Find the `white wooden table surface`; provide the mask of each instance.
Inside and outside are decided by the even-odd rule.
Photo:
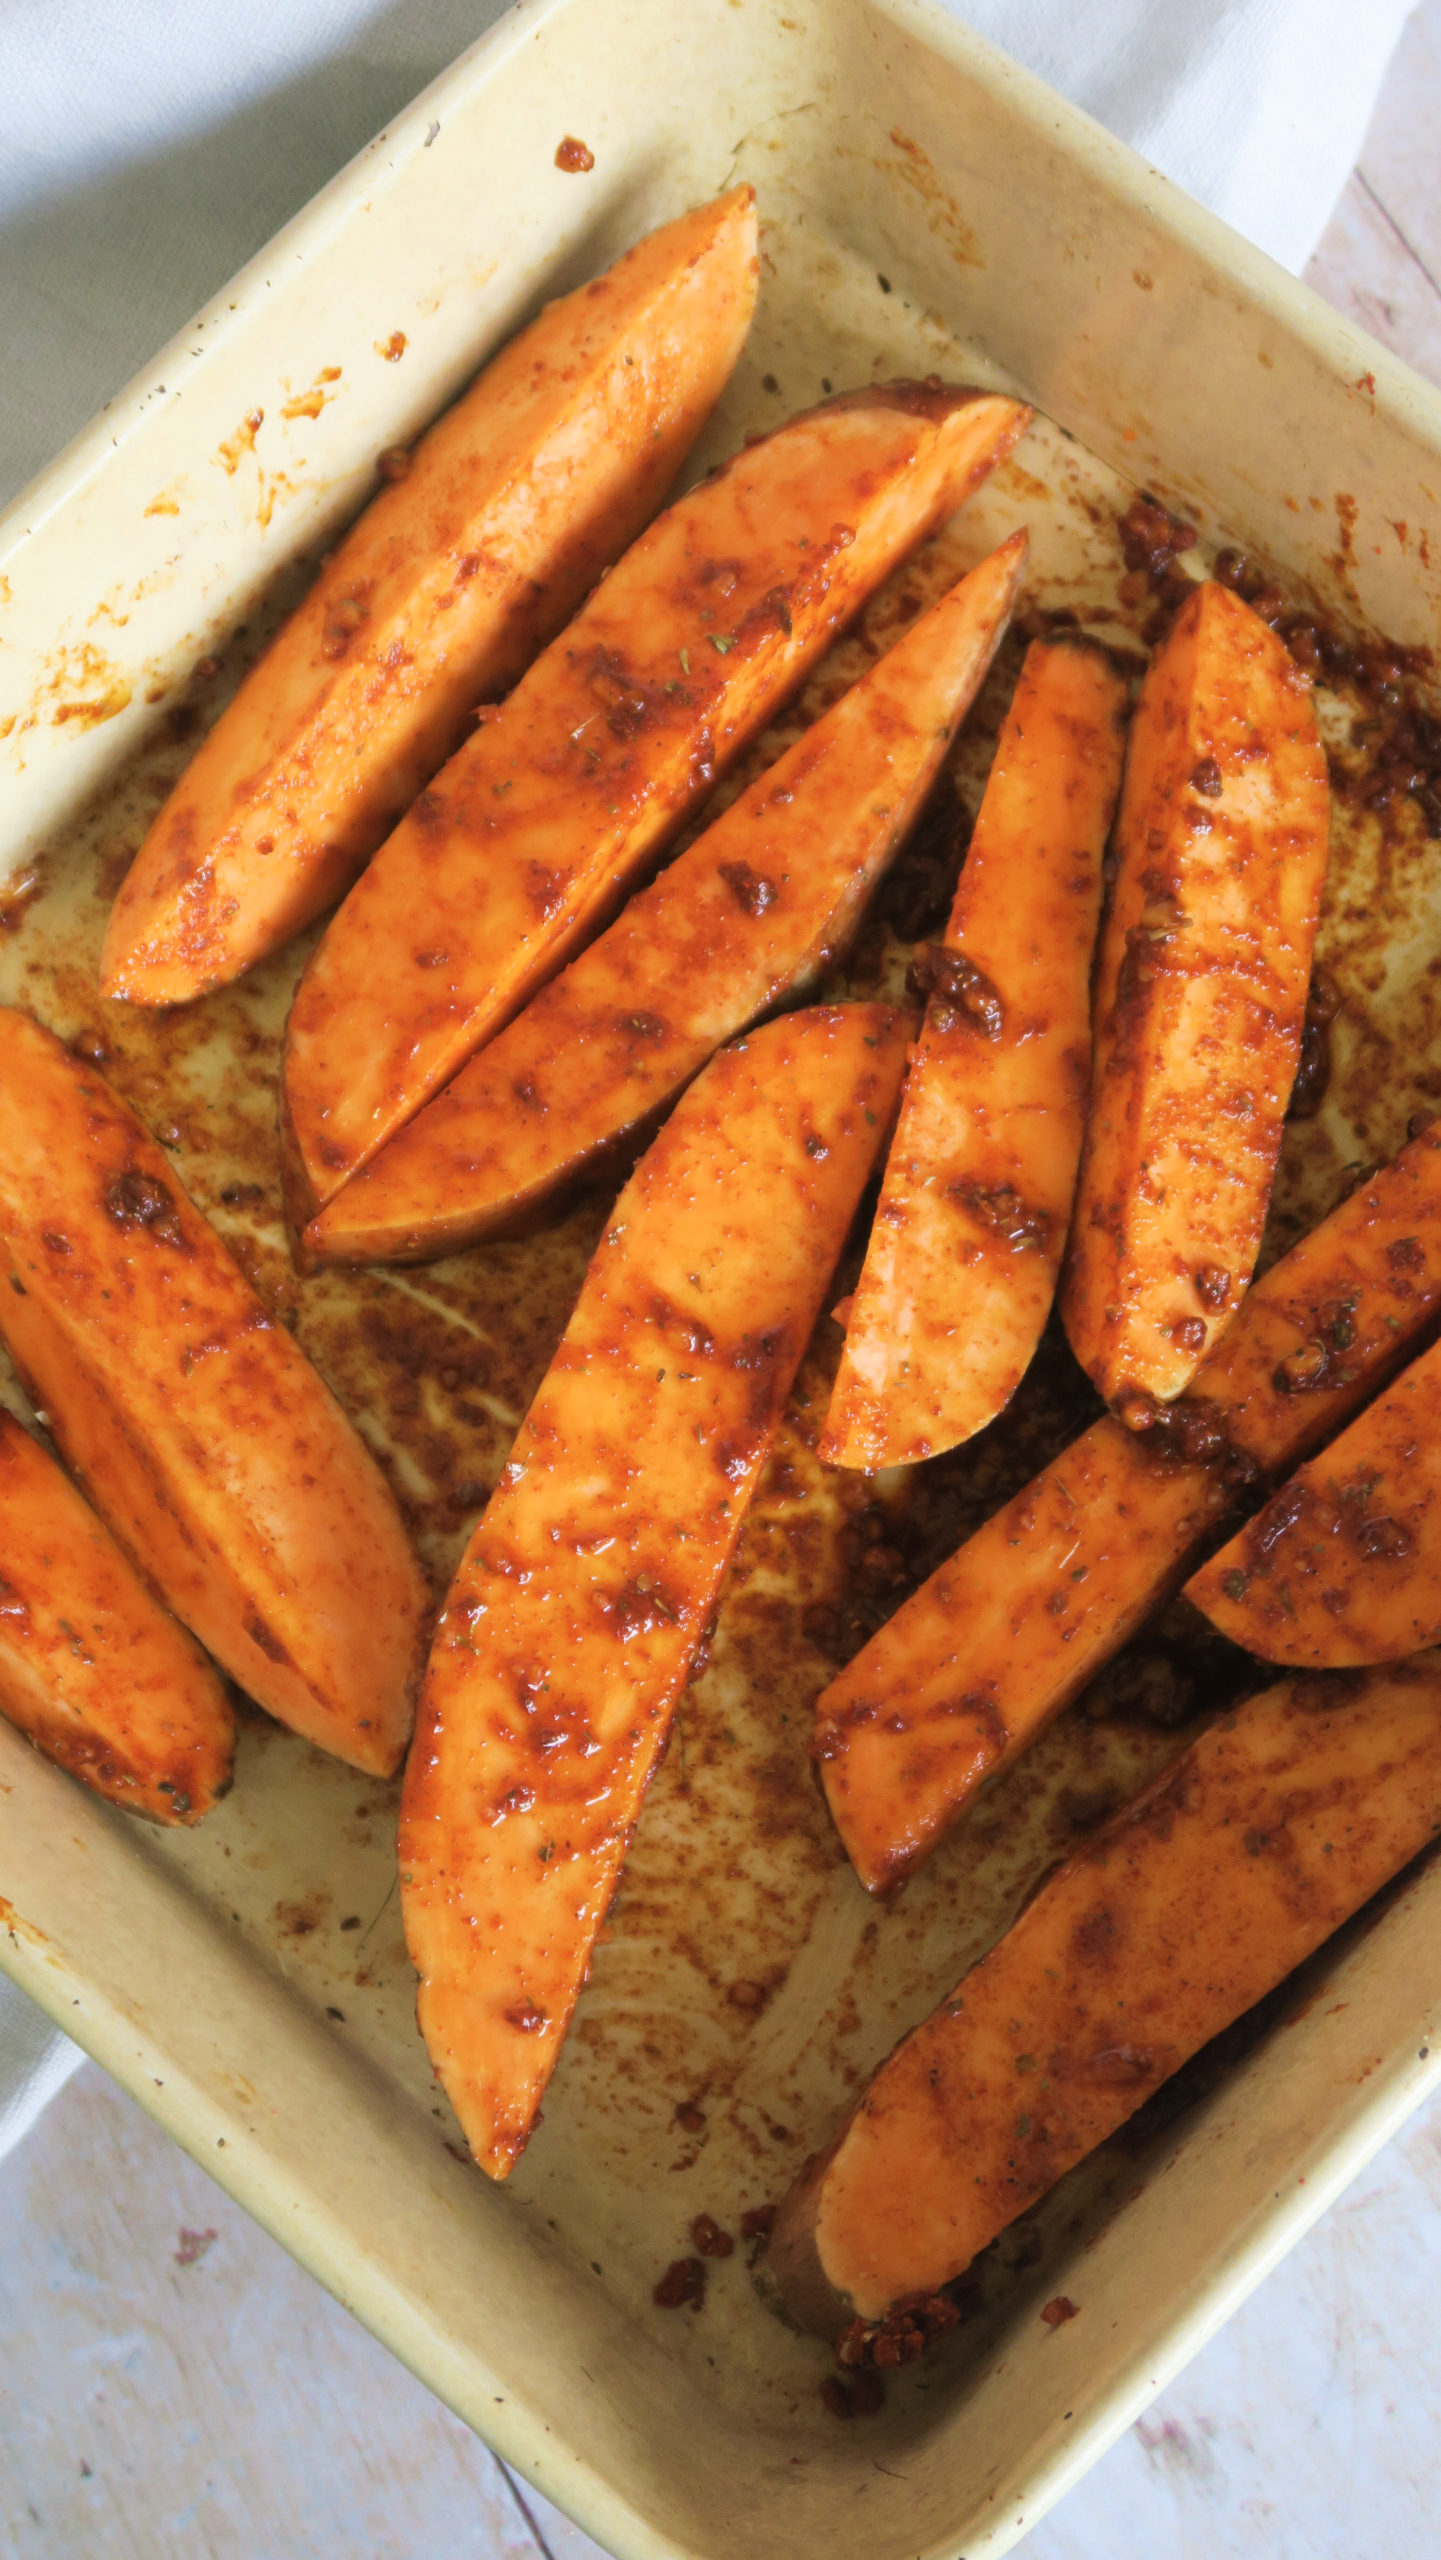
[[[4,2560],[439,2560],[579,2560],[597,2547],[529,2492],[164,2138],[111,2082],[88,2065],[0,2171],[0,2553]],[[1441,2101],[1422,2112],[1151,2411],[1028,2541],[1030,2560],[1380,2560],[1437,2547],[1436,2448],[1441,2415]],[[1406,34],[1362,155],[1308,276],[1330,300],[1441,384],[1441,0],[1423,0]]]

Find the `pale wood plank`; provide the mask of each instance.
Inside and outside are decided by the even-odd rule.
[[[1441,384],[1441,295],[1399,236],[1385,205],[1359,171],[1354,174],[1306,272],[1306,280],[1345,315],[1435,383]]]
[[[1435,285],[1441,291],[1441,0],[1423,0],[1406,25],[1360,156],[1360,168]]]
[[[584,2560],[596,2549],[560,2519],[537,2541],[493,2456],[92,2066],[57,2097],[42,2126],[0,2165],[0,2544],[6,2560],[408,2560],[533,2560]]]
[[[1307,269],[1305,279],[1339,309],[1434,382],[1441,383],[1441,0],[1425,0],[1407,26],[1367,135],[1360,162]]]

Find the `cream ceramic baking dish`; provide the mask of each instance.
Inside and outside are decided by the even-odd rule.
[[[6,780],[0,994],[93,1041],[389,1463],[432,1567],[448,1568],[548,1354],[596,1227],[584,1206],[548,1237],[400,1275],[290,1277],[277,1220],[272,1071],[294,954],[190,1018],[101,1020],[92,961],[105,901],[194,733],[326,538],[369,490],[375,454],[424,423],[519,317],[691,201],[745,176],[761,196],[765,279],[756,337],[699,460],[830,387],[930,368],[1023,389],[1051,418],[890,602],[900,611],[1021,519],[1033,524],[1039,592],[1104,622],[1126,480],[1155,487],[1213,534],[1254,546],[1322,605],[1415,645],[1434,629],[1441,578],[1441,402],[1126,151],[923,0],[524,0],[252,265],[21,499],[0,528],[0,761]],[[986,1805],[894,1913],[876,1915],[842,1867],[805,1774],[806,1708],[824,1668],[796,1627],[834,1584],[846,1520],[808,1468],[803,1399],[747,1544],[709,1668],[689,1698],[536,2143],[503,2193],[465,2164],[416,2038],[394,1894],[393,1795],[251,1719],[233,1796],[196,1835],[153,1835],[98,1806],[0,1726],[0,1960],[220,2181],[496,2448],[617,2553],[705,2560],[927,2560],[1006,2549],[1127,2424],[1395,2127],[1441,2070],[1441,1872],[1425,1863],[1327,1952],[1261,2039],[1181,2116],[1072,2186],[1005,2267],[990,2306],[864,2425],[836,2426],[816,2394],[827,2360],[762,2309],[742,2250],[714,2272],[703,2312],[657,2311],[650,2288],[701,2208],[723,2220],[778,2193],[855,2082],[998,1930],[1052,1849],[1051,1813],[1077,1774],[1132,1786],[1172,1741],[1070,1721]],[[1420,1060],[1438,1063],[1413,920],[1435,883],[1414,846],[1369,983]],[[1406,1081],[1356,1071],[1320,1150],[1396,1142]],[[1036,2314],[1061,2289],[1082,2314],[1053,2331]],[[556,167],[565,135],[588,144],[589,174]],[[787,1546],[786,1520],[809,1498],[814,1533]]]

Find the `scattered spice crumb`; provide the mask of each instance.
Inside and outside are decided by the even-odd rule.
[[[938,2294],[917,2299],[889,2313],[875,2323],[856,2318],[843,2329],[835,2341],[836,2361],[850,2374],[864,2369],[891,2370],[920,2361],[932,2340],[956,2326],[961,2316],[959,2305],[948,2294]]]
[[[218,2237],[217,2229],[196,2230],[181,2225],[179,2232],[179,2245],[174,2254],[174,2262],[179,2266],[185,2268],[200,2264]]]
[[[653,2300],[661,2308],[679,2308],[689,2305],[698,2310],[703,2305],[706,2285],[706,2267],[699,2256],[674,2259],[653,2288]]]
[[[735,2244],[733,2235],[721,2227],[709,2213],[701,2212],[692,2222],[690,2236],[695,2247],[705,2259],[726,2259],[732,2254]]]
[[[1042,2321],[1052,2328],[1056,2328],[1077,2316],[1078,2308],[1068,2296],[1056,2295],[1042,2309],[1040,2315]]]

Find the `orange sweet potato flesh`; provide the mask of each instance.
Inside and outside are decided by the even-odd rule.
[[[1074,1352],[1109,1403],[1138,1391],[1168,1399],[1182,1391],[1238,1303],[1254,1269],[1298,1056],[1328,844],[1329,784],[1306,677],[1252,609],[1226,587],[1206,582],[1189,597],[1143,683],[1130,734],[1117,835],[1118,872],[1097,971],[1094,1075],[1086,1144],[1060,1304]]]
[[[235,1718],[224,1687],[191,1638],[163,1610],[62,1470],[10,1414],[0,1411],[0,1711],[48,1757],[112,1802],[170,1824],[197,1822],[229,1787]]]
[[[1441,1638],[1441,1344],[1423,1354],[1319,1456],[1299,1471],[1187,1585],[1188,1596],[1226,1635],[1263,1659],[1296,1666],[1343,1667],[1397,1661]]]
[[[1090,971],[1102,892],[1102,863],[1120,782],[1125,684],[1104,651],[1083,640],[1034,641],[1003,727],[942,949],[931,957],[938,975],[910,1071],[862,1272],[846,1318],[846,1342],[819,1451],[828,1463],[872,1470],[923,1459],[969,1439],[1006,1405],[1029,1365],[1053,1300],[1075,1190],[1090,1073]]]
[[[1441,1829],[1441,1662],[1434,1656],[1356,1680],[1294,1679],[1229,1713],[1045,1884],[1002,1940],[882,2066],[832,2148],[807,2170],[781,2208],[768,2249],[769,2269],[793,2318],[831,2337],[853,2316],[874,2320],[907,2296],[932,2294],[1078,2160],[1113,2133],[1180,2064],[1283,1980]]]
[[[371,1456],[287,1329],[266,1311],[135,1115],[97,1074],[23,1013],[0,1010],[0,1332],[67,1465],[145,1579],[245,1690],[295,1731],[364,1770],[387,1774],[398,1764],[411,1724],[427,1592],[392,1499]]]
[[[1441,1308],[1441,1135],[1429,1129],[1339,1207],[1256,1284],[1187,1395],[1170,1409],[1133,1407],[1140,1431],[1104,1417],[982,1528],[909,1599],[817,1700],[815,1748],[831,1813],[860,1880],[878,1894],[897,1885],[966,1811],[979,1786],[1008,1767],[1181,1581],[1234,1501],[1237,1476],[1281,1474],[1328,1437],[1393,1370]]]
[[[886,1131],[903,1069],[908,1019],[879,1005],[791,1014],[721,1053],[690,1088],[619,1198],[564,1337],[456,1575],[435,1639],[405,1781],[399,1846],[406,1936],[420,1978],[419,2019],[433,2062],[479,2163],[504,2178],[527,2141],[617,1881],[631,1830],[857,1203]]]
[[[957,506],[1022,433],[1031,413],[1011,399],[926,383],[889,385],[838,398],[748,447],[664,514],[618,564],[573,622],[415,804],[333,919],[295,994],[283,1076],[291,1218],[298,1232],[592,933],[890,568]]]
[[[210,734],[154,822],[113,908],[101,962],[102,993],[151,1006],[187,1001],[237,977],[331,905],[461,739],[475,704],[505,692],[659,505],[734,365],[752,317],[758,271],[753,190],[743,186],[651,234],[599,280],[552,304],[494,359],[373,500]]]
[[[315,1261],[419,1260],[514,1230],[579,1172],[593,1170],[664,1107],[722,1042],[812,981],[849,939],[872,889],[914,822],[957,725],[974,699],[1009,620],[1028,549],[1022,532],[963,579],[868,672],[431,1102],[310,1226],[302,1242]]]

